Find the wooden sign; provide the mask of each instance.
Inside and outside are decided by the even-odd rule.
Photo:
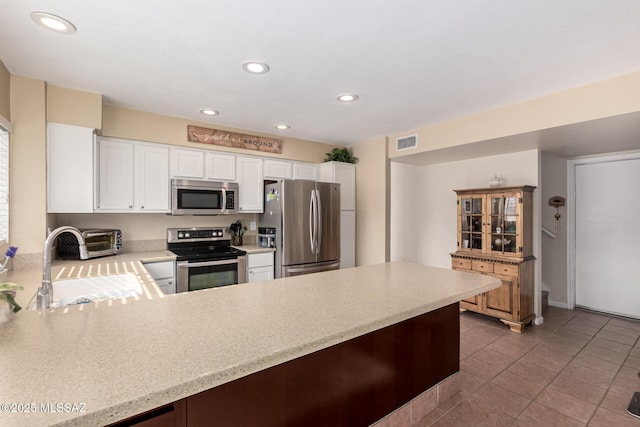
[[[278,139],[249,135],[188,125],[187,129],[188,135],[188,141],[231,147],[247,149],[251,150],[281,154],[282,150],[282,140]]]

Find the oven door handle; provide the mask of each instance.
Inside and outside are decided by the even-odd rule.
[[[177,267],[180,268],[202,267],[218,265],[238,264],[238,258],[234,259],[222,260],[217,261],[195,262],[190,262],[186,261],[177,263]]]

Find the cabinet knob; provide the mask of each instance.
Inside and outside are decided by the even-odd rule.
[[[131,205],[129,205],[130,210],[132,208],[134,207]]]
[[[144,209],[144,206],[141,206],[141,209]]]

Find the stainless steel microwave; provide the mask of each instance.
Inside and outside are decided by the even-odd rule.
[[[234,214],[238,214],[238,184],[231,182],[221,182],[173,179],[171,182],[171,215],[211,215]]]

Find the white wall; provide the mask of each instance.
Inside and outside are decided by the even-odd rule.
[[[556,233],[555,217],[556,209],[548,204],[549,197],[560,196],[567,198],[567,163],[565,159],[543,152],[541,165],[542,169],[541,178],[541,222],[542,226],[556,234],[557,238],[552,238],[543,233],[541,237],[542,251],[541,261],[542,265],[542,289],[549,291],[549,300],[551,305],[567,308],[567,223],[568,217],[566,207],[560,208],[558,212],[561,216],[559,226]]]
[[[451,264],[450,254],[456,250],[457,237],[456,198],[455,189],[479,188],[488,187],[489,180],[496,174],[502,177],[504,186],[528,185],[539,186],[539,170],[540,158],[538,149],[521,152],[425,166],[416,166],[395,162],[391,162],[391,233],[390,240],[392,260],[404,260],[444,268],[450,268]],[[534,230],[540,230],[540,193],[537,189],[534,193]],[[541,315],[540,299],[541,285],[541,273],[537,265],[536,280],[536,314]],[[536,259],[541,260],[540,232],[536,232],[534,236],[533,248]]]

